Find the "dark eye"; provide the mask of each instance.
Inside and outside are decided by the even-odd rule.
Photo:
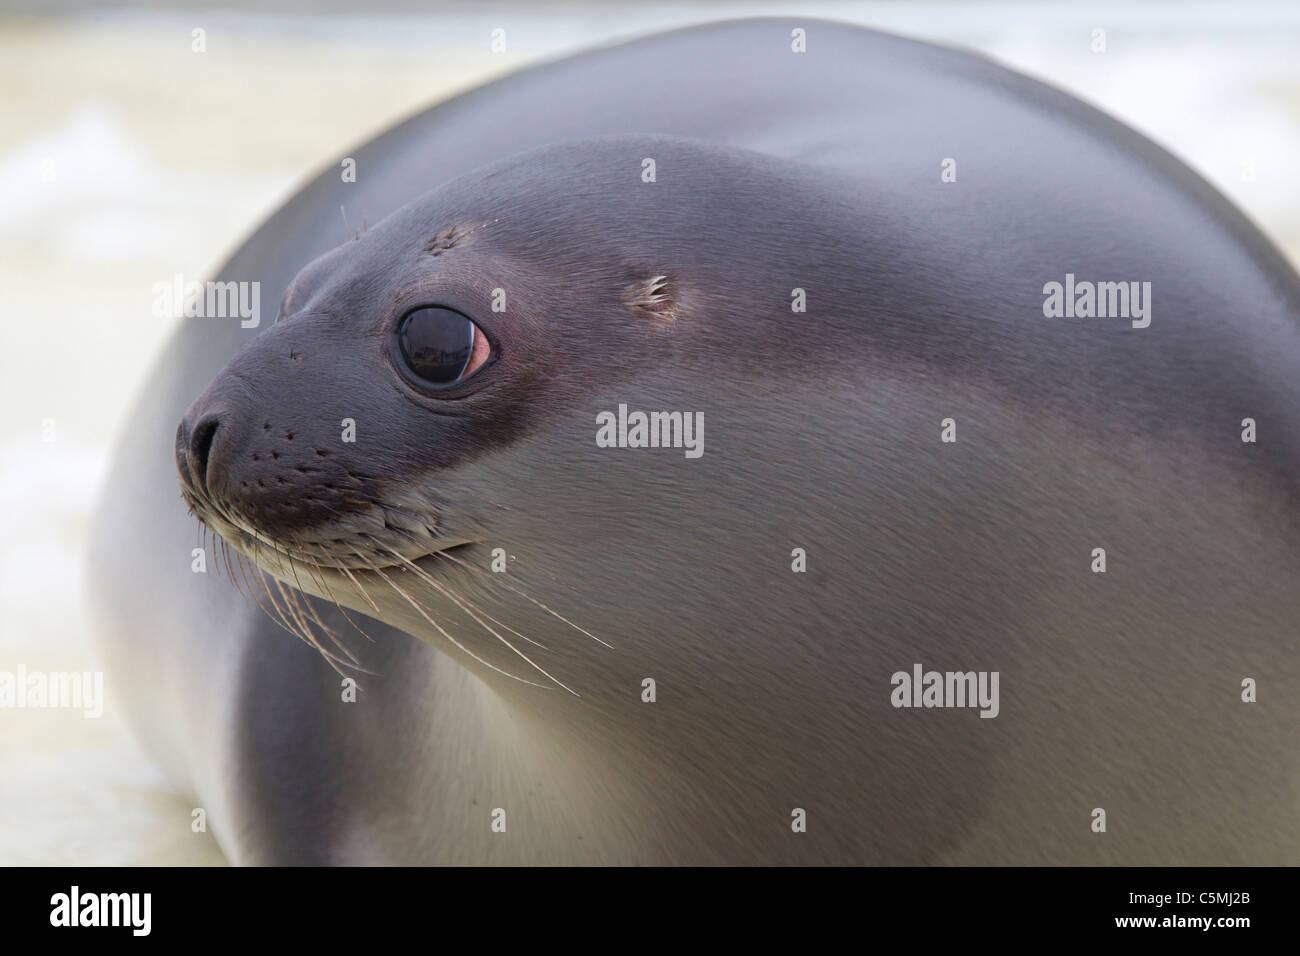
[[[410,312],[403,318],[399,332],[402,355],[412,372],[424,381],[439,385],[450,385],[471,374],[485,362],[490,352],[490,345],[484,335],[468,317],[456,311],[441,307],[423,307]]]

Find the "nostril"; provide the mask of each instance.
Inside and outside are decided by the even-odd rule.
[[[191,432],[189,450],[193,472],[202,484],[206,485],[209,456],[216,432],[220,424],[220,417],[215,414],[207,414],[197,423]]]

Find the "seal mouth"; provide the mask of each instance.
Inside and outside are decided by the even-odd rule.
[[[442,506],[429,495],[414,491],[382,496],[377,489],[350,488],[334,505],[320,502],[330,520],[305,524],[290,531],[269,528],[250,514],[208,479],[208,462],[192,448],[207,449],[211,443],[189,436],[184,421],[178,430],[175,453],[182,495],[192,515],[222,540],[264,570],[284,580],[295,580],[303,567],[312,571],[364,572],[399,568],[428,556],[471,544],[470,540],[450,538],[441,532],[437,518]],[[285,503],[299,497],[312,498],[309,490],[284,491]],[[206,425],[200,421],[193,435]]]
[[[397,489],[343,467],[349,483],[341,487],[338,468],[332,473],[289,460],[280,464],[303,476],[280,482],[274,469],[231,474],[216,456],[198,454],[213,443],[182,422],[177,434],[176,461],[183,500],[200,524],[206,552],[207,534],[213,533],[217,566],[223,561],[232,583],[244,591],[273,621],[317,650],[338,674],[369,673],[308,596],[332,603],[352,628],[373,641],[348,608],[411,631],[413,613],[423,622],[413,630],[442,638],[471,660],[507,678],[544,689],[552,685],[577,696],[577,692],[546,670],[501,631],[535,644],[539,643],[497,620],[479,604],[480,594],[461,588],[463,576],[494,577],[464,553],[478,542],[445,533],[440,518],[448,505],[442,496],[416,482]],[[452,632],[466,618],[532,668],[544,682],[536,682],[492,662]],[[493,582],[606,647],[610,645],[507,582]],[[332,484],[334,496],[310,509],[295,508],[295,498],[307,498]],[[252,480],[263,493],[256,501],[240,493]],[[270,525],[257,519],[264,514],[274,519]]]
[[[330,525],[310,529],[288,541],[253,525],[235,510],[226,507],[182,479],[182,495],[190,512],[203,526],[263,570],[283,580],[293,580],[298,570],[369,573],[404,568],[436,554],[446,554],[471,546],[472,540],[444,537],[420,515],[407,509],[376,503],[367,511],[354,513]]]
[[[349,670],[370,673],[303,596],[307,592],[333,603],[352,627],[368,638],[365,629],[349,615],[340,596],[355,595],[362,603],[352,605],[382,620],[385,616],[374,596],[395,592],[437,627],[432,616],[416,595],[421,581],[438,591],[448,590],[443,581],[448,564],[469,568],[464,552],[475,543],[467,540],[430,538],[420,541],[389,519],[397,516],[392,509],[376,505],[386,537],[353,529],[345,535],[339,528],[331,529],[314,543],[281,541],[252,527],[235,512],[221,507],[183,476],[182,496],[205,534],[214,534],[231,581],[244,588],[273,620],[321,653],[336,672],[345,676]],[[270,606],[258,598],[259,590]]]
[[[221,494],[220,485],[196,476],[181,428],[176,453],[182,496],[204,533],[214,534],[232,583],[245,589],[273,621],[317,650],[338,674],[370,673],[304,595],[332,602],[352,627],[373,641],[344,605],[393,624],[396,607],[418,614],[427,627],[474,662],[511,680],[542,689],[556,687],[576,697],[580,694],[538,663],[501,631],[541,647],[540,643],[492,616],[479,603],[479,595],[461,588],[461,575],[491,575],[466,553],[479,542],[443,533],[438,518],[445,503],[432,493],[413,487],[354,496],[347,511],[333,510],[331,521],[306,524],[288,534],[263,528]],[[454,609],[532,668],[541,683],[495,664],[455,635],[445,613]],[[563,624],[607,648],[612,646],[514,585],[494,580],[493,584],[514,593]],[[447,604],[436,611],[427,603],[432,593]]]

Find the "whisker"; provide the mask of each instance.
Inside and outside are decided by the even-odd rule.
[[[253,592],[252,587],[244,570],[246,566],[244,557],[241,553],[236,552],[239,558],[239,566],[244,583],[248,589],[247,595],[272,622],[301,640],[301,635],[287,622],[270,592],[260,571],[256,571],[262,586],[261,590],[271,602],[276,614],[272,613]],[[206,545],[206,535],[209,529],[200,523],[204,536],[203,540]],[[232,582],[238,586],[232,575]]]
[[[585,629],[564,617],[546,605],[505,581],[498,580],[495,582],[514,592],[566,624],[607,648],[613,649],[613,646]],[[434,554],[468,569],[478,571],[479,569],[443,551],[435,551]],[[499,578],[499,575],[493,575],[494,579]]]
[[[460,599],[464,601],[472,608],[484,617],[506,630],[539,648],[546,649],[546,645],[497,620],[463,595],[459,595]],[[431,578],[420,568],[390,546],[371,535],[364,535],[365,538],[375,544],[381,545],[399,560],[408,564],[418,573],[436,587],[440,587],[441,583]],[[393,529],[411,538],[416,540],[412,533],[403,529]],[[346,573],[347,568],[339,568]]]
[[[378,606],[370,596],[366,590],[347,567],[340,565],[339,570],[346,575],[353,585],[357,592],[374,610],[378,617],[382,614]]]
[[[517,655],[550,680],[576,697],[581,696],[548,672],[489,626],[454,594],[408,559],[393,549],[384,546],[390,553],[411,568],[427,582],[450,599],[467,614]]]
[[[332,588],[326,572],[334,571],[343,576],[355,593],[382,620],[382,610],[350,563],[337,560],[333,549],[314,539],[279,542],[266,538],[235,516],[223,515],[241,532],[241,545],[235,549],[238,575],[228,539],[214,535],[221,543],[217,566],[223,559],[232,582],[238,588],[242,580],[248,594],[271,620],[317,650],[341,676],[345,673],[340,665],[364,671],[359,659],[334,628],[323,619],[302,585],[305,576],[315,583],[315,593],[330,600],[348,624],[371,642],[376,640],[349,613]],[[547,646],[490,615],[473,600],[431,576],[413,560],[380,539],[354,529],[350,533],[383,548],[377,553],[391,555],[397,567],[409,569],[541,676],[576,697],[582,696],[554,676],[504,635],[508,634],[545,651]],[[549,688],[491,663],[456,637],[433,616],[432,611],[367,554],[352,547],[354,557],[396,593],[447,641],[474,661],[507,678],[542,689]],[[386,504],[364,494],[354,494],[354,501],[376,508],[388,528],[425,547],[438,530],[416,512]],[[514,585],[495,580],[561,622],[607,648],[614,647]],[[270,607],[257,598],[247,577],[252,572]],[[471,565],[451,555],[441,554],[444,559],[474,571]],[[467,489],[465,493],[503,509],[507,507]],[[200,522],[202,536],[213,529]],[[349,518],[326,506],[341,519]],[[261,570],[274,567],[274,574]],[[336,651],[326,648],[326,640]]]
[[[471,607],[488,620],[533,645],[544,650],[550,649],[544,644],[503,623],[490,615],[480,607],[461,595],[461,599],[465,601]]]
[[[231,548],[228,541],[223,538],[221,541],[221,549],[227,575],[233,584],[235,584],[234,574],[231,555]]]
[[[316,648],[339,675],[345,677],[349,676],[342,670],[342,665],[356,666],[352,662],[343,660],[322,645],[316,638],[309,625],[302,616],[300,605],[285,588],[284,584],[275,578],[271,578],[273,582],[286,602],[289,613],[299,624],[309,644]]]
[[[410,596],[376,565],[354,548],[352,552],[365,563],[369,565],[370,569],[381,577],[400,595],[409,602],[426,621],[434,627],[455,646],[475,660],[494,671],[525,684],[543,689],[549,689],[544,686],[510,673],[483,659],[458,641],[444,628],[430,617],[422,605]]]
[[[323,576],[316,572],[322,569],[318,563],[312,571],[312,565],[308,565],[308,569],[316,581],[329,595],[336,607],[352,627],[373,643],[375,643],[374,639],[352,619],[346,608],[339,602]],[[349,578],[355,581],[349,573]]]
[[[324,623],[309,599],[305,598],[299,602],[300,611],[305,607],[306,611],[332,643],[336,647],[345,655],[354,666],[359,663],[352,651],[342,644],[340,639],[329,626]],[[300,561],[296,559],[290,561],[289,566],[294,578],[296,588],[300,594],[303,590],[298,574],[297,568]]]

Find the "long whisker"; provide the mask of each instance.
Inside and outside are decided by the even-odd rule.
[[[501,628],[508,631],[538,648],[545,650],[549,650],[548,646],[536,640],[491,616],[479,606],[472,602],[462,594],[460,598],[481,615]]]
[[[227,541],[223,537],[222,542],[222,550],[229,578],[232,584],[244,597],[252,597],[244,591],[242,583],[236,573],[236,561],[241,557],[237,549],[232,549]]]
[[[507,582],[498,580],[495,582],[519,595],[566,624],[607,648],[613,649],[613,646],[585,629],[564,617],[549,607]],[[479,570],[471,565],[443,551],[437,551],[433,554],[439,557],[453,562],[470,570]],[[500,578],[498,574],[493,578]]]
[[[322,569],[320,564],[306,566],[317,583],[329,596],[339,611],[352,627],[373,643],[376,641],[358,624],[352,618],[345,607],[339,601],[323,576],[317,572]],[[349,578],[356,582],[349,574]]]
[[[223,550],[215,553],[224,557],[231,583],[254,603],[275,624],[306,643],[322,655],[341,676],[348,676],[339,668],[341,664],[360,672],[378,676],[375,672],[362,666],[356,656],[341,640],[333,628],[326,624],[304,593],[297,568],[302,565],[328,591],[328,585],[315,571],[319,566],[306,557],[296,558],[279,553],[280,565],[287,564],[297,586],[297,590],[287,589],[278,579],[257,567],[256,557],[248,558],[240,550],[234,549],[235,560],[230,559],[231,549],[227,540],[214,534],[213,541],[221,543]],[[317,638],[312,622],[326,635],[343,656],[339,656],[326,649]],[[354,622],[336,599],[334,604],[353,627],[373,642],[373,638]],[[256,536],[251,536],[255,556],[261,543]],[[269,602],[270,608],[259,599],[255,590],[260,590]],[[250,572],[261,587],[254,589],[249,578]],[[200,522],[204,535],[211,529]]]
[[[345,646],[331,628],[322,621],[314,607],[308,599],[299,603],[300,608],[305,610],[330,640],[347,658],[355,666],[360,664],[352,651]],[[299,579],[297,569],[299,563],[304,563],[294,559],[290,564],[290,569],[293,575],[296,587],[300,593],[304,590]]]
[[[298,613],[295,602],[278,578],[264,573],[261,578],[264,589],[284,626],[292,633],[323,654],[326,653],[317,640],[311,630]],[[254,548],[255,554],[259,549],[259,541],[254,537]],[[277,591],[272,592],[272,584]]]
[[[308,645],[315,647],[315,643],[309,635],[304,635],[291,618],[286,607],[282,605],[281,600],[271,588],[271,583],[275,580],[264,574],[262,578],[263,588],[274,614],[273,620],[290,633]]]
[[[370,569],[381,577],[400,595],[411,604],[424,619],[441,633],[448,641],[475,660],[494,671],[525,684],[543,689],[549,689],[544,686],[510,673],[483,659],[458,641],[429,615],[421,604],[409,595],[376,565],[357,550],[353,548],[353,553],[364,562],[369,565]]]
[[[310,640],[304,639],[302,634],[288,621],[266,582],[266,577],[261,571],[254,571],[261,586],[260,589],[271,603],[271,610],[256,596],[246,571],[247,566],[243,555],[237,553],[239,557],[238,565],[244,583],[248,589],[248,595],[265,615],[275,624],[306,643],[313,644]],[[201,525],[204,529],[205,535],[207,530],[206,525]],[[232,574],[232,583],[234,579]]]
[[[296,562],[290,562],[290,570],[294,578],[296,587],[288,590],[281,581],[276,583],[294,611],[296,618],[313,638],[313,642],[321,652],[325,654],[325,647],[319,643],[316,631],[310,627],[314,622],[320,630],[341,653],[348,659],[347,663],[356,668],[357,662],[351,651],[341,644],[340,640],[333,630],[320,617],[314,605],[304,592],[297,575]]]
[[[340,676],[348,677],[341,665],[356,667],[355,663],[339,657],[320,643],[303,617],[301,604],[297,602],[285,588],[284,584],[275,578],[271,578],[273,582],[287,603],[289,612],[298,623],[310,644],[320,653],[324,656],[330,665]]]
[[[333,553],[313,542],[288,541],[282,544],[265,538],[236,517],[222,515],[242,530],[244,546],[251,545],[248,568],[256,577],[270,603],[271,611],[258,600],[259,607],[283,628],[299,637],[324,656],[336,672],[343,674],[340,664],[362,670],[356,655],[324,620],[306,595],[298,566],[316,583],[315,593],[329,597],[346,621],[369,641],[375,639],[353,619],[332,589],[324,572],[333,571],[345,576],[355,593],[382,619],[380,606],[347,562],[337,561]],[[545,650],[545,645],[488,614],[472,600],[433,577],[402,552],[369,535],[360,534],[394,558],[398,565],[410,570],[551,683],[577,697],[581,696],[526,654],[502,632]],[[431,611],[366,554],[354,548],[351,553],[365,566],[415,609],[419,615],[454,646],[475,661],[505,677],[545,690],[546,685],[530,681],[490,662],[464,644],[432,616]],[[425,520],[421,515],[362,495],[355,496],[360,503],[371,505],[384,515],[386,526],[407,536],[418,546],[430,540],[409,524]],[[514,585],[496,579],[496,583],[517,594],[556,619],[607,648],[614,647]],[[238,587],[227,539],[220,537],[228,572]],[[471,570],[477,570],[457,557],[434,551],[443,558]],[[245,585],[249,583],[241,550],[237,549],[240,574]],[[502,509],[507,507],[466,489],[467,493]],[[319,638],[322,633],[340,654],[328,650]],[[286,571],[294,586],[289,588],[280,580]],[[272,561],[264,561],[260,552],[265,546]],[[275,573],[258,573],[262,567],[275,568]],[[436,528],[427,526],[428,535],[436,536]],[[331,560],[322,564],[318,551]],[[201,522],[204,535],[211,529]],[[341,519],[347,517],[326,506]]]
[[[382,612],[366,590],[346,566],[340,565],[338,569],[350,580],[358,594],[373,608],[377,616],[381,616]]]
[[[258,600],[249,578],[249,561],[242,552],[237,549],[235,550],[236,566],[239,571],[241,582],[249,597],[254,601]]]
[[[546,645],[497,620],[468,598],[462,594],[457,596],[481,615],[504,629],[539,648],[546,649]],[[402,555],[390,546],[370,535],[365,535],[366,539],[374,544],[381,545],[400,561],[405,563],[436,587],[442,587],[443,583],[430,578],[424,570],[413,564],[406,556]],[[415,539],[414,535],[402,529],[394,529],[410,538]],[[339,568],[346,573],[347,568]]]
[[[385,546],[386,550],[416,572],[428,583],[445,595],[474,620],[522,659],[557,685],[577,697],[581,696],[544,669],[487,624],[459,598],[412,562],[393,549]]]

